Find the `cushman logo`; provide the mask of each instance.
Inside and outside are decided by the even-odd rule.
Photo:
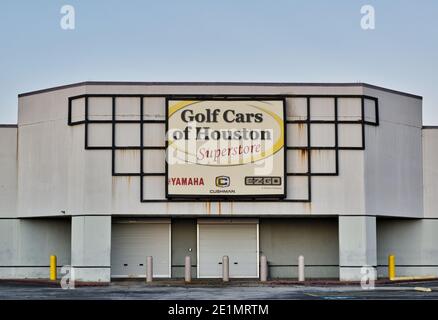
[[[180,186],[204,186],[204,181],[202,177],[173,177],[168,179],[168,183],[169,185]]]
[[[216,176],[215,183],[217,187],[219,187],[223,188],[231,186],[230,185],[230,177],[226,176],[218,176],[217,178]]]

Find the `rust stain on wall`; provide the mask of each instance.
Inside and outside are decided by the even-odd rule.
[[[131,183],[131,176],[127,176],[127,182],[129,187],[130,187]],[[129,190],[129,188],[127,189]]]
[[[304,123],[298,123],[297,142],[299,143],[304,140],[307,135],[307,125]],[[305,144],[307,144],[306,142]]]
[[[114,176],[112,176],[112,190],[111,188],[112,192],[112,198],[115,198],[115,193],[116,177]]]
[[[307,161],[307,153],[308,151],[304,149],[300,149],[299,152],[299,156],[301,161]]]
[[[311,202],[308,202],[304,203],[305,212],[306,211],[311,214],[312,212],[312,204]]]
[[[205,207],[205,210],[208,215],[212,214],[211,213],[211,204],[210,202],[206,202],[204,203]]]

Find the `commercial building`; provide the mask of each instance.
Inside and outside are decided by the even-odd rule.
[[[144,83],[84,82],[19,95],[18,125],[0,125],[0,278],[48,278],[49,255],[57,255],[59,267],[70,265],[74,267],[77,281],[107,282],[119,277],[145,277],[147,256],[153,256],[155,277],[172,278],[184,277],[184,256],[191,255],[193,278],[221,278],[221,262],[224,254],[230,257],[230,277],[235,278],[257,278],[259,274],[259,256],[267,255],[270,278],[297,278],[297,256],[305,256],[306,277],[359,280],[364,276],[362,266],[377,270],[378,277],[387,277],[387,255],[396,254],[398,275],[438,275],[438,130],[434,127],[422,127],[422,97],[362,83],[319,84],[283,83]],[[194,146],[190,147],[189,135],[194,135]],[[265,168],[257,168],[264,161]]]

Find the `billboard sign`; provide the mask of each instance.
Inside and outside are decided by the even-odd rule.
[[[260,198],[267,197],[284,198],[286,185],[285,176],[285,136],[284,115],[285,103],[283,99],[230,99],[205,100],[171,99],[167,100],[167,193],[167,198],[200,198],[204,197],[215,198],[226,198],[239,197]]]

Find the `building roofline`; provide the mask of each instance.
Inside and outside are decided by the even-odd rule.
[[[406,96],[418,99],[422,99],[422,96],[386,88],[366,83],[356,82],[358,83],[304,83],[296,82],[298,83],[290,82],[145,82],[101,81],[84,81],[65,85],[57,86],[40,90],[32,91],[18,94],[18,97],[23,97],[43,93],[86,85],[127,85],[134,86],[132,85],[141,86],[256,86],[275,87],[298,86],[327,87],[363,87],[380,90],[392,93]]]
[[[0,124],[0,128],[16,128],[19,126],[16,124]]]
[[[438,129],[438,126],[436,125],[426,125],[421,127],[423,128],[421,129]]]

